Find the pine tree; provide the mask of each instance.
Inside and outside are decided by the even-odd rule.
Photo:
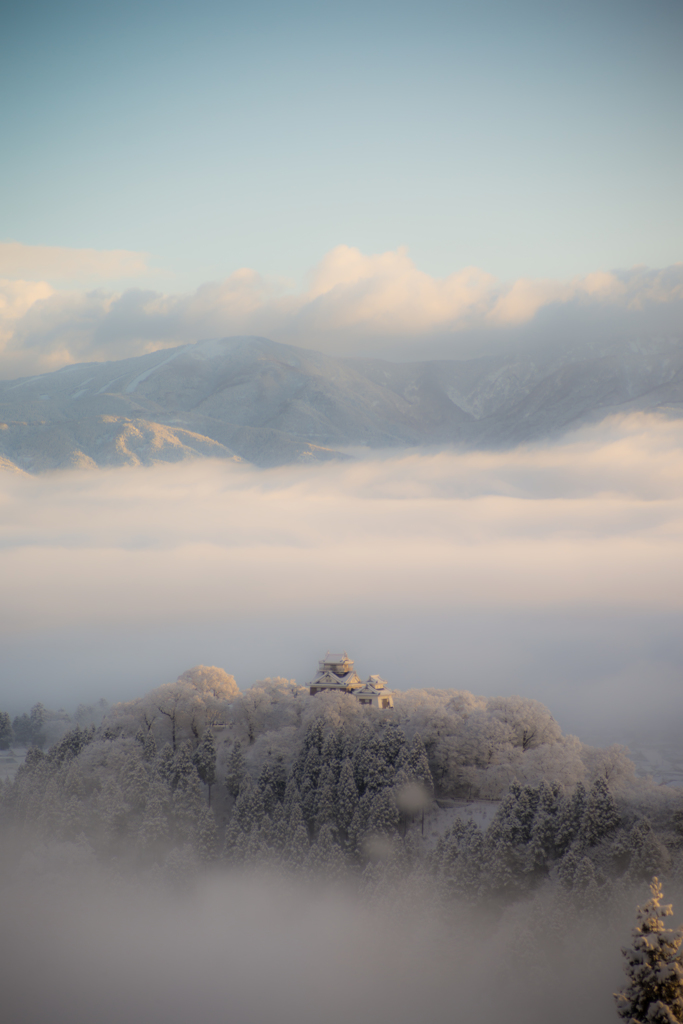
[[[95,733],[94,727],[83,729],[76,725],[76,728],[67,732],[50,750],[48,754],[49,759],[55,763],[60,764],[73,759],[78,756],[82,749],[93,741]]]
[[[337,818],[337,793],[335,781],[334,764],[328,764],[323,770],[316,794],[315,815],[317,828],[327,824],[336,826]]]
[[[561,854],[566,852],[579,834],[586,806],[587,796],[585,787],[582,782],[579,782],[569,800],[565,802],[561,810],[555,842],[558,852]]]
[[[392,765],[396,765],[403,748],[407,746],[407,742],[405,734],[400,726],[391,725],[385,728],[382,743],[383,748],[386,760]]]
[[[193,756],[193,761],[200,779],[208,788],[208,806],[211,807],[211,789],[216,779],[216,752],[213,733],[210,729],[207,729]]]
[[[167,848],[169,833],[168,808],[167,799],[169,791],[161,781],[156,781],[151,785],[144,814],[137,833],[137,844],[147,857],[156,859],[160,863]]]
[[[301,804],[301,795],[297,783],[292,775],[288,780],[283,801],[283,807],[286,817],[289,818],[292,812],[293,806]]]
[[[667,929],[663,920],[673,913],[671,905],[662,906],[662,886],[655,876],[650,885],[651,899],[637,910],[637,924],[632,933],[633,947],[621,949],[627,963],[624,968],[628,979],[626,987],[615,995],[619,1017],[632,1024],[683,1024],[683,954],[679,951],[683,940],[683,929]]]
[[[364,784],[366,792],[375,794],[391,786],[394,780],[395,771],[391,763],[387,760],[385,748],[378,738],[373,738],[366,750],[366,758],[364,767],[365,773]]]
[[[315,750],[319,756],[322,751],[324,743],[324,727],[322,721],[318,720],[310,724],[305,735],[298,755],[293,766],[292,772],[297,785],[301,788],[306,764],[310,751]]]
[[[83,833],[86,823],[85,807],[82,801],[76,796],[70,796],[64,807],[61,826],[61,833],[63,837],[69,840],[73,840]]]
[[[196,828],[195,839],[195,848],[200,860],[205,863],[209,863],[216,859],[218,851],[218,833],[213,812],[209,807],[202,809]]]
[[[539,795],[530,838],[530,866],[539,871],[547,871],[550,861],[555,858],[556,848],[556,839],[559,823],[560,787],[551,787],[545,779],[541,784],[538,791]]]
[[[151,730],[148,730],[145,734],[143,744],[143,757],[145,761],[149,763],[153,762],[157,752],[157,748],[155,740]]]
[[[532,833],[535,809],[538,804],[538,792],[527,786],[521,787],[517,782],[513,782],[507,795],[493,819],[485,834],[483,867],[487,886],[494,893],[513,895],[528,885],[533,864],[533,851],[529,843]]]
[[[367,827],[368,834],[379,836],[392,836],[396,834],[399,822],[399,812],[393,792],[386,789],[372,796],[369,811]]]
[[[284,853],[286,862],[293,868],[300,868],[305,864],[309,848],[309,841],[307,831],[304,825],[300,823],[293,831],[287,842]]]
[[[174,790],[185,783],[197,772],[194,765],[190,743],[186,741],[180,746],[175,755],[171,775],[171,783]]]
[[[337,791],[337,819],[339,826],[345,834],[348,834],[351,823],[358,806],[359,796],[355,781],[352,762],[348,757],[342,764]]]
[[[233,798],[237,798],[243,780],[245,775],[245,760],[240,741],[236,740],[231,750],[227,763],[225,780],[225,784],[228,791]]]
[[[585,856],[578,861],[573,877],[571,894],[574,904],[581,910],[585,911],[595,907],[598,902],[598,882],[593,862]]]
[[[42,749],[46,741],[46,737],[43,730],[45,713],[45,709],[42,703],[39,702],[30,709],[30,741],[31,745]]]
[[[179,778],[178,785],[173,795],[172,804],[176,835],[181,843],[192,843],[195,837],[199,820],[205,808],[202,794],[200,781],[196,770],[190,759],[190,771]]]
[[[258,779],[258,785],[262,792],[264,792],[269,785],[276,801],[281,801],[284,799],[287,782],[287,776],[284,766],[279,759],[274,762],[268,762],[264,764]]]
[[[7,712],[0,712],[0,750],[7,750],[11,746],[13,738],[12,726],[10,716]]]
[[[254,826],[259,827],[264,815],[264,808],[262,794],[253,784],[249,776],[245,774],[234,809],[233,819],[244,834],[249,834]]]
[[[349,826],[347,843],[348,851],[354,853],[359,853],[361,848],[363,838],[366,832],[368,823],[372,798],[370,794],[365,794],[359,799],[357,807]]]
[[[149,788],[149,777],[145,764],[139,756],[137,752],[128,756],[119,772],[119,778],[125,801],[136,811],[144,808]]]
[[[472,900],[479,894],[481,866],[483,858],[484,834],[475,822],[469,821],[466,825],[461,819],[457,819],[438,841],[433,860],[442,893],[449,897],[456,896],[461,899]]]
[[[671,860],[670,854],[665,845],[658,836],[647,819],[641,819],[636,821],[630,831],[620,845],[623,851],[629,857],[628,876],[635,881],[644,880],[669,867]]]
[[[31,723],[28,714],[24,713],[20,716],[15,716],[12,725],[12,729],[15,743],[20,746],[31,747]]]
[[[620,818],[614,799],[604,778],[598,778],[594,782],[588,795],[585,812],[582,820],[580,839],[587,846],[594,846],[618,827]]]
[[[343,876],[345,868],[344,856],[336,840],[333,827],[328,824],[324,824],[321,829],[316,842],[310,848],[307,860],[307,866],[312,875],[320,875],[328,882],[335,881]]]
[[[277,803],[274,808],[271,816],[270,842],[273,849],[279,853],[284,849],[287,838],[287,826],[285,814],[282,804]]]
[[[264,810],[266,815],[270,815],[273,811],[276,805],[277,801],[271,785],[268,784],[261,790]]]
[[[166,743],[156,756],[154,764],[157,775],[164,782],[170,786],[174,772],[175,757],[170,743]]]
[[[300,788],[301,792],[301,799],[304,815],[308,823],[312,823],[315,817],[316,799],[317,789],[323,766],[321,757],[316,746],[312,745],[307,755],[301,774]]]
[[[341,756],[343,748],[343,740],[337,731],[329,733],[325,740],[321,753],[322,761],[325,769],[331,769],[335,784],[338,779],[341,765]]]
[[[111,853],[114,846],[125,837],[128,826],[128,815],[129,809],[125,802],[121,789],[115,778],[108,778],[98,799],[100,817],[103,827],[103,840]]]
[[[434,783],[428,760],[425,746],[419,734],[415,734],[408,759],[407,768],[410,777],[422,785],[432,796],[434,792]]]

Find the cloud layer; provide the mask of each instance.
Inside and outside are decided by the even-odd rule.
[[[33,280],[0,280],[0,376],[9,377],[42,372],[70,362],[121,358],[201,338],[250,333],[343,355],[379,355],[403,358],[458,357],[536,337],[563,344],[579,339],[596,342],[680,335],[683,310],[683,263],[657,272],[643,268],[617,272],[596,272],[569,281],[527,280],[501,283],[479,268],[466,268],[439,280],[417,269],[404,249],[370,256],[347,246],[338,246],[327,254],[298,291],[285,281],[266,279],[251,269],[238,270],[223,281],[204,284],[190,295],[165,295],[150,290],[102,291],[55,291],[50,284]],[[16,266],[37,268],[54,264],[90,266],[104,277],[117,268],[132,272],[144,259],[135,253],[98,253],[17,246]],[[0,255],[0,268],[12,260],[7,245]]]
[[[95,696],[112,695],[104,649],[111,649],[117,687],[127,675],[141,686],[136,645],[149,644],[150,665],[171,677],[196,662],[217,663],[240,676],[240,686],[262,673],[304,676],[325,646],[347,646],[371,660],[367,670],[386,672],[396,685],[451,685],[476,691],[525,693],[566,709],[573,686],[593,686],[592,706],[603,701],[596,687],[605,684],[605,703],[648,690],[647,698],[680,690],[680,565],[683,559],[683,427],[679,422],[636,416],[608,421],[599,431],[581,431],[559,446],[520,449],[512,453],[413,454],[339,464],[266,470],[221,462],[32,477],[2,476],[0,573],[8,600],[0,627],[8,665],[6,701],[19,677],[35,692],[36,680],[26,675],[26,657],[47,660],[54,679],[58,661],[69,681],[88,644],[97,649],[85,672]],[[66,638],[68,649],[49,657],[49,646]]]

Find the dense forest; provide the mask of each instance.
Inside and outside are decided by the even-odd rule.
[[[136,700],[113,705],[80,706],[73,717],[36,706],[28,714],[0,720],[1,742],[30,745],[25,760],[0,793],[5,830],[17,848],[49,859],[50,851],[175,881],[211,866],[269,867],[356,885],[369,895],[396,880],[428,888],[437,901],[502,906],[544,891],[561,910],[610,909],[616,890],[629,890],[656,874],[680,881],[683,874],[683,792],[637,777],[624,747],[593,748],[562,732],[546,707],[534,700],[517,697],[484,698],[464,692],[423,689],[396,694],[391,712],[363,707],[345,693],[310,696],[307,689],[283,678],[265,680],[242,692],[222,668],[199,666]]]

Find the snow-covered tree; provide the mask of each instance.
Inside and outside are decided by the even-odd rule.
[[[683,1020],[683,954],[679,951],[683,940],[683,929],[668,929],[663,920],[673,913],[671,905],[662,905],[663,896],[662,887],[657,877],[653,877],[650,887],[651,899],[637,910],[637,923],[632,933],[632,946],[621,950],[626,960],[625,970],[628,982],[624,989],[615,994],[619,1016],[631,1024],[681,1024]]]
[[[147,858],[161,861],[166,851],[169,837],[169,807],[168,802],[169,790],[157,779],[151,785],[144,813],[137,834],[137,844]]]
[[[249,776],[245,774],[235,806],[233,816],[243,833],[248,834],[254,826],[260,827],[264,814],[263,797],[258,788],[253,785]]]
[[[491,698],[487,704],[487,712],[502,721],[510,729],[510,742],[525,751],[544,743],[555,743],[561,738],[561,730],[548,709],[538,700],[517,696]]]
[[[344,875],[345,865],[343,853],[336,841],[334,828],[328,823],[323,825],[316,841],[310,848],[308,855],[307,866],[313,875],[321,875],[327,883],[337,880]]]
[[[242,782],[246,772],[244,755],[240,741],[236,740],[234,743],[228,758],[226,769],[225,782],[226,787],[231,796],[236,798],[239,793]]]
[[[216,859],[218,852],[218,833],[213,812],[210,807],[202,809],[196,828],[195,841],[195,848],[201,861],[205,863],[209,863]]]
[[[580,837],[582,842],[588,846],[594,846],[616,829],[620,821],[619,813],[614,799],[605,778],[597,778],[593,784],[588,794],[585,811],[582,820]]]
[[[160,779],[170,785],[172,781],[174,773],[175,759],[173,749],[170,743],[166,743],[157,754],[154,763],[154,768]]]
[[[7,750],[11,745],[13,738],[12,725],[10,715],[6,712],[0,711],[0,750]]]
[[[287,783],[287,774],[284,766],[281,760],[278,759],[274,761],[269,761],[264,764],[260,773],[258,781],[259,787],[264,793],[267,787],[271,788],[275,800],[279,801],[283,801]]]
[[[423,786],[428,793],[433,794],[434,790],[434,785],[425,746],[419,734],[416,734],[413,739],[406,766],[409,777]]]
[[[323,770],[316,793],[315,813],[316,827],[320,827],[326,824],[337,826],[337,787],[335,781],[334,764],[327,764]]]
[[[144,808],[149,790],[149,779],[148,770],[145,764],[137,753],[128,754],[118,774],[124,798],[127,804],[137,810]]]
[[[484,857],[484,834],[474,821],[466,823],[457,819],[438,841],[433,860],[441,893],[448,897],[455,897],[469,901],[474,900],[479,894],[480,878]]]
[[[350,758],[346,758],[342,765],[337,790],[337,822],[344,834],[348,835],[350,825],[358,806],[359,796],[355,780],[352,762]]]
[[[587,797],[586,789],[582,782],[578,782],[570,799],[565,801],[559,814],[556,838],[556,847],[560,853],[564,853],[571,845],[579,835],[586,807]]]
[[[217,701],[232,701],[240,696],[240,691],[233,676],[227,673],[221,667],[198,665],[186,671],[179,676],[178,682],[190,685],[193,689],[207,698],[212,698]]]
[[[173,793],[172,804],[176,835],[181,843],[195,842],[200,819],[205,809],[200,782],[196,769],[190,759],[189,772],[180,776],[177,787]]]
[[[208,728],[204,734],[200,743],[194,753],[193,757],[193,761],[200,779],[208,788],[208,806],[211,807],[211,789],[216,779],[216,752],[213,732]]]

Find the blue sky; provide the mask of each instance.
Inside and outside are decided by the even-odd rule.
[[[502,279],[569,276],[642,264],[660,268],[683,259],[683,223],[680,182],[683,153],[681,125],[683,6],[678,0],[517,3],[275,3],[47,3],[28,0],[5,13],[0,50],[3,152],[0,170],[2,209],[0,240],[36,245],[148,252],[162,287],[183,291],[247,267],[298,282],[331,248],[343,244],[374,254],[405,246],[418,268],[438,278],[473,264]]]

